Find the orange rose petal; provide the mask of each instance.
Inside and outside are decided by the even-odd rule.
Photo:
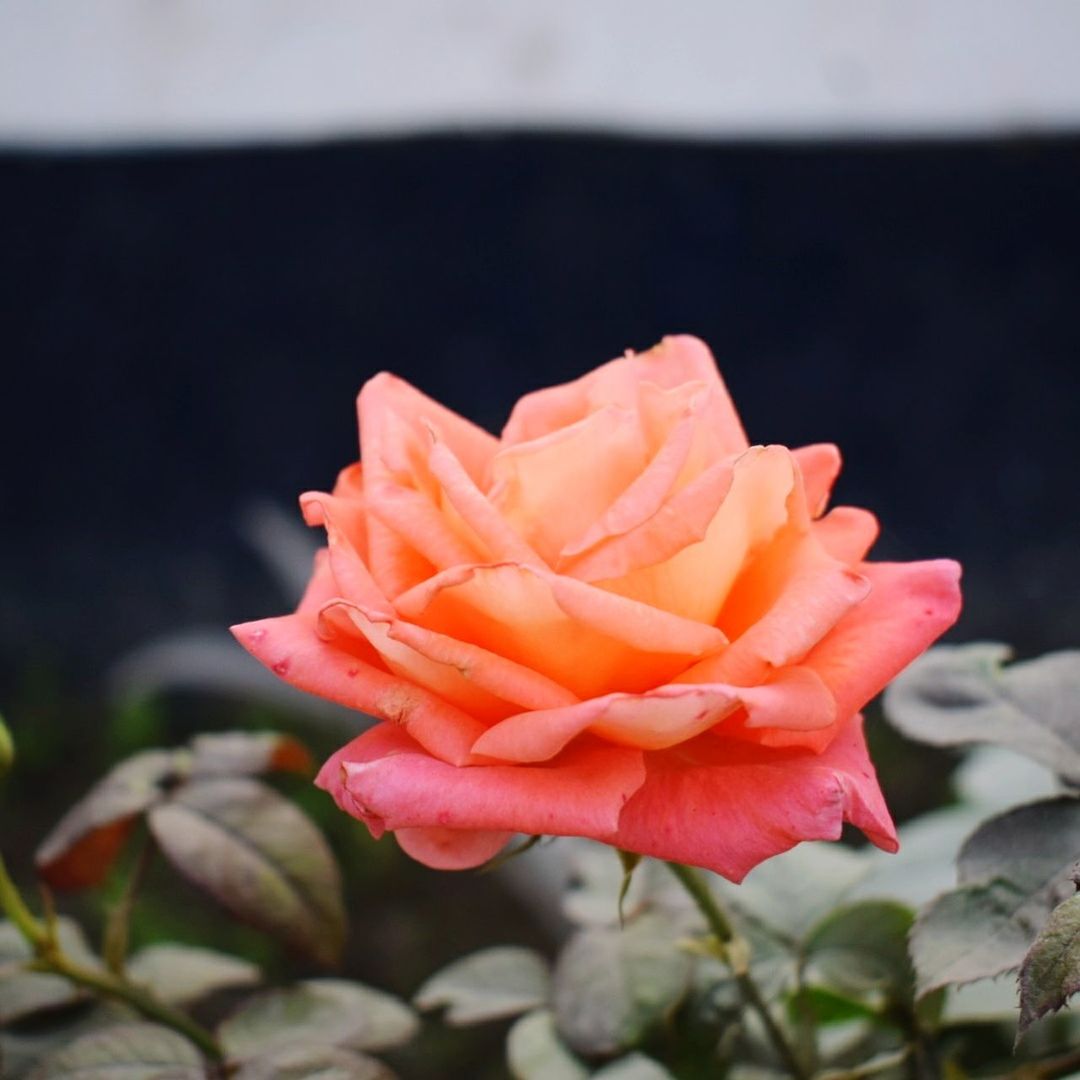
[[[642,690],[666,681],[693,660],[724,645],[725,639],[719,631],[598,589],[584,583],[517,564],[462,567],[438,575],[398,598],[396,608],[403,619],[452,638],[469,640],[483,648],[538,671],[583,698],[611,689]]]
[[[841,455],[838,447],[833,444],[821,443],[795,449],[791,452],[800,469],[806,494],[807,503],[812,517],[817,518],[823,513],[826,507],[834,484],[842,465]]]
[[[572,835],[608,839],[617,831],[621,809],[645,779],[643,756],[639,751],[609,746],[575,745],[550,763],[534,765],[476,765],[459,768],[430,756],[400,729],[384,723],[359,737],[332,757],[320,773],[317,784],[330,792],[343,809],[368,823],[376,834],[383,829],[441,829],[497,833],[522,832],[534,835]],[[490,857],[491,851],[482,842],[473,862],[456,865],[475,865]]]
[[[753,447],[733,463],[729,475],[724,461],[681,490],[665,507],[642,527],[596,548],[568,571],[574,576],[597,582],[605,588],[706,624],[715,625],[730,589],[752,552],[769,541],[788,520],[788,497],[796,480],[795,465],[786,447]]]
[[[300,502],[305,521],[311,527],[323,526],[327,534],[330,567],[334,583],[333,595],[340,595],[359,603],[389,611],[390,607],[386,597],[374,580],[353,538],[357,536],[357,518],[364,518],[364,506],[361,501],[315,492],[309,492],[301,495]],[[366,548],[366,527],[362,538]]]
[[[485,729],[480,722],[426,690],[381,669],[375,652],[363,643],[367,658],[318,637],[314,613],[306,611],[296,614],[238,625],[231,628],[238,641],[270,670],[299,689],[383,719],[389,719],[405,728],[427,751],[447,761],[463,763],[470,759],[471,746]]]
[[[498,512],[552,566],[565,545],[583,535],[641,473],[647,461],[647,448],[637,412],[610,405],[591,413],[578,422],[528,442],[505,446],[492,460],[492,483],[488,498]]]
[[[366,609],[361,605],[332,600],[320,613],[334,629],[348,636],[359,633],[379,654],[383,662],[391,671],[432,691],[454,705],[485,721],[501,719],[520,708],[553,708],[578,701],[573,693],[537,672],[468,642],[461,641],[400,620],[382,611]]]
[[[759,686],[669,684],[639,695],[614,694],[562,708],[513,715],[488,729],[473,746],[474,753],[504,761],[529,762],[548,760],[586,731],[611,741],[645,750],[665,749],[702,734],[738,710],[745,710],[744,723],[750,727],[784,727],[813,730],[831,725],[837,717],[834,698],[818,675],[805,669],[793,668],[778,673],[769,683]]]
[[[706,737],[672,751],[646,754],[647,780],[623,810],[614,844],[626,850],[706,868],[738,883],[757,864],[806,840],[839,838],[844,820],[859,826],[876,845],[890,852],[897,849],[895,830],[883,800],[866,749],[860,716],[853,717],[823,753],[775,750]]]
[[[870,584],[869,597],[850,611],[805,658],[804,665],[816,671],[831,689],[837,701],[840,716],[858,711],[955,621],[960,612],[960,566],[950,559],[909,563],[865,563],[859,568]]]
[[[543,560],[505,519],[480,490],[450,449],[443,441],[436,440],[427,459],[432,475],[438,480],[447,501],[459,516],[461,521],[484,547],[490,562],[510,561],[542,567]]]
[[[856,564],[863,559],[878,537],[879,525],[876,516],[860,507],[837,506],[813,523],[812,531],[816,539],[831,556],[849,564]]]

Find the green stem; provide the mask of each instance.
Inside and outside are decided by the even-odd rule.
[[[732,960],[730,947],[738,941],[736,934],[727,914],[723,911],[699,870],[674,862],[667,862],[668,867],[698,907],[719,944],[725,960],[731,969],[744,1003],[758,1014],[769,1038],[784,1065],[796,1080],[808,1080],[808,1073],[802,1065],[784,1033],[773,1016],[746,964]]]
[[[129,1005],[144,1016],[170,1027],[188,1038],[214,1062],[222,1061],[223,1054],[212,1034],[185,1014],[164,1003],[148,992],[115,973],[83,966],[66,956],[50,928],[30,911],[10,876],[0,855],[0,906],[33,949],[35,959],[31,965],[32,970],[60,975],[76,984]]]

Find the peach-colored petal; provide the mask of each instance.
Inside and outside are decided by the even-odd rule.
[[[429,752],[448,761],[462,763],[470,760],[472,745],[485,728],[480,722],[426,690],[386,671],[375,650],[362,641],[353,639],[345,649],[339,641],[324,641],[317,632],[317,611],[330,600],[320,582],[317,590],[312,586],[296,614],[233,626],[231,630],[241,644],[274,673],[297,688],[401,725]]]
[[[733,462],[721,461],[685,487],[655,515],[640,527],[597,547],[569,566],[567,573],[596,583],[603,588],[706,624],[715,625],[729,591],[749,557],[776,534],[788,519],[787,500],[798,477],[789,451],[781,446],[754,447]]]
[[[507,718],[486,731],[472,748],[476,754],[507,761],[528,762],[548,760],[586,731],[616,743],[646,750],[661,750],[698,736],[741,708],[748,727],[780,727],[806,730],[826,727],[836,720],[834,699],[818,675],[805,669],[791,668],[778,673],[766,684],[746,688],[727,685],[694,685],[670,684],[639,695],[613,694],[557,709],[529,712]]]
[[[582,536],[642,471],[647,461],[645,439],[636,412],[608,405],[575,423],[529,442],[504,447],[492,460],[492,485],[488,497],[502,516],[552,566],[565,545]]]
[[[549,763],[534,765],[475,765],[457,768],[431,756],[399,729],[385,723],[365,733],[338,753],[321,772],[317,784],[332,791],[342,807],[378,830],[432,828],[493,833],[522,832],[535,835],[573,835],[604,839],[616,832],[622,807],[642,783],[645,773],[641,752],[609,746],[583,744],[571,748]],[[489,848],[481,843],[473,866],[491,856]]]
[[[860,569],[871,585],[868,597],[845,616],[802,662],[817,672],[836,697],[840,716],[855,712],[884,688],[887,683],[921,653],[957,619],[960,609],[960,566],[949,559],[909,563],[863,563]]]
[[[449,637],[468,641],[546,675],[582,698],[615,689],[639,691],[667,681],[694,660],[721,647],[726,640],[718,630],[615,595],[574,580],[517,564],[463,567],[442,573],[398,598],[396,606],[403,619]]]
[[[813,523],[812,530],[817,540],[830,555],[850,565],[858,564],[865,556],[876,540],[879,532],[879,525],[876,517],[870,512],[860,508],[844,506],[837,506]]]
[[[401,379],[382,372],[365,383],[358,400],[365,497],[368,507],[368,566],[383,592],[390,598],[432,575],[440,567],[451,564],[457,551],[442,522],[436,522],[434,536],[427,532],[435,520],[428,506],[436,486],[425,468],[434,427],[477,482],[485,485],[489,463],[498,446],[497,439],[431,399]]]
[[[369,607],[390,611],[389,603],[372,576],[353,538],[361,535],[366,547],[366,527],[361,534],[362,523],[357,520],[364,518],[364,505],[361,499],[330,495],[319,492],[308,492],[300,496],[300,503],[306,524],[314,527],[323,526],[327,534],[329,554],[329,565],[333,575],[334,587],[329,595],[341,596]]]
[[[844,820],[857,824],[878,847],[896,851],[895,831],[879,789],[862,734],[861,716],[850,719],[824,753],[775,750],[706,737],[672,750],[646,755],[647,780],[623,810],[614,844],[626,850],[706,868],[738,882],[756,865],[804,840],[839,838]]]
[[[575,381],[528,394],[517,402],[502,433],[503,445],[510,445],[533,440],[580,420],[605,405],[614,404],[627,408],[636,408],[639,388],[645,382],[668,390],[689,382],[702,382],[715,387],[717,394],[712,409],[713,426],[724,454],[741,453],[749,444],[736,411],[707,346],[698,339],[687,335],[667,336],[655,347],[643,353],[628,352]]]
[[[811,516],[817,518],[823,513],[828,503],[832,488],[841,469],[842,461],[839,448],[832,444],[823,443],[805,446],[792,451],[801,473]]]
[[[435,826],[424,828],[400,828],[393,833],[399,845],[407,855],[430,868],[440,870],[462,870],[477,867],[488,861],[502,849],[514,834],[509,831],[483,831],[467,829],[450,829]]]
[[[447,445],[440,440],[435,440],[428,462],[432,474],[440,483],[445,500],[444,511],[448,507],[457,514],[457,519],[483,549],[487,557],[485,561],[497,562],[510,561],[542,567],[543,560],[507,521],[475,483]]]
[[[390,671],[437,694],[444,700],[485,722],[501,719],[521,708],[531,709],[561,707],[579,700],[570,691],[537,672],[468,642],[463,642],[398,619],[392,614],[341,601],[331,601],[320,612],[330,631],[353,636],[358,634],[375,649]]]

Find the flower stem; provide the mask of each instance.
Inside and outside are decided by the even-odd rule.
[[[786,1068],[796,1080],[807,1080],[808,1075],[784,1033],[770,1011],[744,960],[738,956],[739,950],[733,954],[732,946],[740,943],[729,918],[720,906],[699,870],[674,862],[668,862],[667,866],[698,907],[719,944],[724,958],[731,970],[745,1005],[757,1013],[774,1048]]]
[[[30,966],[32,970],[59,975],[98,994],[126,1003],[144,1016],[171,1028],[185,1036],[214,1062],[222,1061],[223,1054],[212,1034],[185,1014],[162,1002],[149,992],[116,973],[79,964],[66,955],[49,925],[36,917],[29,909],[8,873],[0,855],[0,906],[33,949],[35,958]]]
[[[148,833],[140,845],[133,867],[120,894],[108,914],[103,937],[102,954],[108,969],[116,975],[123,976],[129,941],[130,919],[136,897],[154,853],[154,842]]]

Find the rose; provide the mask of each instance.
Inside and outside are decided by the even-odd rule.
[[[518,402],[498,439],[388,374],[374,376],[359,393],[361,461],[343,470],[332,492],[302,495],[304,519],[326,529],[328,542],[296,614],[234,627],[240,642],[291,684],[382,719],[328,760],[317,782],[376,835],[391,829],[406,852],[432,867],[465,868],[487,861],[514,833],[584,836],[635,852],[702,866],[738,881],[755,864],[806,839],[836,838],[847,819],[885,850],[896,850],[895,832],[866,752],[859,709],[957,618],[959,566],[946,560],[900,564],[863,562],[878,529],[870,512],[845,506],[823,513],[841,460],[832,445],[750,447],[707,347],[692,337],[670,337],[644,355],[628,353],[570,384],[534,392]]]

